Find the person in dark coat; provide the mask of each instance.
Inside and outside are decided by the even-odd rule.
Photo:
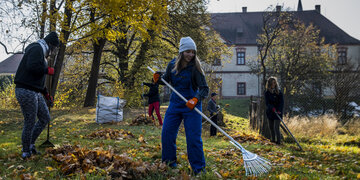
[[[154,108],[160,125],[162,126],[162,119],[160,113],[160,106],[159,89],[159,84],[154,82],[154,81],[152,78],[152,83],[146,83],[144,82],[142,83],[150,88],[148,93],[144,94],[143,95],[143,96],[148,97],[148,101],[149,107],[148,112],[150,118],[151,116],[154,121],[153,110],[154,112]]]
[[[283,103],[284,105],[283,99],[283,95],[279,88],[277,80],[275,77],[271,77],[267,80],[266,87],[265,97],[266,107],[266,114],[269,122],[269,126],[271,134],[271,142],[276,142],[276,144],[280,144],[281,143],[280,124],[281,121],[276,114],[278,114],[282,119],[283,111]]]
[[[181,122],[184,121],[185,133],[186,137],[188,160],[195,175],[205,170],[205,161],[203,149],[203,144],[201,136],[202,130],[202,116],[192,109],[196,108],[202,112],[202,100],[208,96],[209,89],[205,79],[205,74],[201,67],[200,61],[196,54],[196,45],[191,37],[183,37],[180,41],[179,53],[178,57],[172,60],[168,65],[165,73],[162,77],[165,81],[171,84],[175,90],[179,92],[182,96],[188,100],[186,104],[176,93],[172,92],[170,99],[170,103],[165,115],[161,138],[162,144],[162,161],[169,164],[170,167],[177,167],[176,146],[176,139]],[[156,82],[161,78],[158,73],[154,73],[154,81]],[[158,82],[162,84],[161,81]]]
[[[207,109],[210,113],[211,120],[216,124],[217,124],[217,114],[218,108],[216,104],[216,101],[217,93],[213,92],[212,94],[211,92],[211,98],[208,103],[207,108]],[[211,125],[210,128],[210,136],[216,136],[217,130],[215,127],[216,126]]]
[[[54,53],[56,48],[59,44],[58,36],[56,32],[51,32],[43,39],[41,39],[36,42],[32,43],[25,48],[25,53],[19,65],[15,76],[14,83],[16,84],[15,91],[16,97],[21,108],[24,118],[24,125],[22,133],[22,158],[25,159],[29,158],[33,154],[39,154],[35,148],[35,144],[36,140],[50,120],[49,110],[46,104],[45,99],[51,103],[53,100],[47,91],[45,85],[45,81],[46,75],[54,75],[54,68],[50,67],[49,66],[46,59],[52,53]],[[36,116],[38,120],[36,123]]]

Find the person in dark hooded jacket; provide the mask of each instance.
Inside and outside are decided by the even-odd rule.
[[[162,125],[162,119],[160,113],[160,106],[159,89],[159,84],[154,82],[154,81],[152,78],[152,83],[144,83],[146,82],[142,83],[150,88],[148,93],[144,94],[143,95],[143,96],[148,97],[148,102],[149,106],[148,113],[150,118],[151,116],[154,121],[153,110],[154,112],[154,108],[158,119],[159,125],[163,126]]]
[[[217,121],[218,117],[217,118],[218,111],[217,113],[218,109],[218,106],[216,104],[216,99],[217,93],[213,92],[212,94],[211,92],[211,97],[208,103],[207,109],[210,113],[211,120],[217,125]],[[217,128],[216,130],[215,126],[211,125],[210,128],[210,136],[216,136],[217,132]]]
[[[56,32],[51,32],[46,37],[28,45],[25,50],[25,53],[18,67],[15,77],[14,82],[16,85],[15,90],[15,94],[21,108],[24,118],[24,125],[22,133],[22,158],[25,159],[29,158],[32,154],[36,154],[40,153],[36,150],[35,145],[36,140],[50,120],[49,110],[45,101],[45,99],[52,104],[53,99],[46,90],[45,83],[46,75],[54,75],[54,68],[49,66],[46,59],[50,54],[54,53],[57,46],[59,46],[59,40]],[[36,123],[36,116],[38,120]]]

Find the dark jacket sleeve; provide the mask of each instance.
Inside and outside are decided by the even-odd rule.
[[[270,103],[270,94],[267,90],[265,93],[265,100],[266,106],[268,111],[273,109],[274,107],[274,105]]]
[[[157,88],[153,85],[152,84],[148,86],[151,88],[149,89],[148,93],[144,94],[144,96],[149,96],[149,97],[153,96],[157,94]]]
[[[167,83],[171,83],[171,72],[173,68],[173,65],[175,61],[175,59],[171,60],[171,62],[169,62],[165,72],[165,74],[164,74],[159,78],[163,78]],[[159,79],[158,83],[162,85],[165,85],[165,83],[164,83]]]
[[[210,99],[208,103],[207,110],[211,113],[216,113],[216,104]]]
[[[143,84],[149,87],[151,87],[152,83],[149,83],[143,82]]]
[[[33,74],[38,75],[36,76],[41,76],[47,73],[47,68],[44,69],[45,65],[44,55],[40,46],[35,46],[30,49],[29,51],[28,58],[26,62],[26,69]]]
[[[195,70],[195,80],[197,85],[199,89],[199,91],[195,96],[198,100],[202,100],[206,98],[207,97],[209,92],[209,88],[206,81],[205,76],[197,70]]]

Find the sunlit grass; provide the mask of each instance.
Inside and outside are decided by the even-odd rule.
[[[273,165],[272,171],[261,179],[338,179],[345,177],[355,180],[360,172],[359,160],[360,148],[352,144],[346,146],[344,142],[359,142],[359,135],[350,130],[353,125],[348,127],[341,127],[331,119],[317,119],[313,123],[300,119],[286,121],[290,129],[298,139],[304,150],[300,152],[290,138],[285,136],[290,141],[279,146],[271,143],[267,140],[262,140],[257,133],[248,128],[249,120],[242,117],[230,114],[225,114],[224,119],[226,126],[222,128],[231,136],[251,136],[257,140],[251,141],[246,141],[239,143],[248,150],[270,160]],[[80,146],[89,149],[100,148],[106,150],[112,149],[116,154],[125,154],[137,161],[150,162],[159,161],[161,157],[161,128],[157,126],[150,126],[144,125],[134,126],[129,125],[133,118],[144,113],[142,109],[134,110],[126,114],[123,122],[111,124],[95,124],[95,109],[81,108],[78,109],[51,110],[52,119],[50,133],[50,141],[58,147],[68,144]],[[46,155],[34,156],[28,162],[20,159],[21,147],[22,115],[19,110],[1,110],[0,119],[1,119],[0,130],[1,135],[0,144],[0,177],[4,179],[19,179],[20,174],[29,173],[36,179],[79,179],[83,177],[90,179],[106,179],[106,173],[95,173],[75,174],[69,177],[63,174],[54,160]],[[209,130],[210,126],[208,122],[204,122],[202,136],[206,161],[206,172],[196,179],[246,179],[243,165],[241,152],[229,143],[229,139],[220,133],[215,137],[209,137]],[[169,169],[163,174],[151,174],[145,179],[167,179],[171,178],[180,179],[193,178],[187,158],[186,138],[182,124],[177,139],[177,145],[178,169]],[[130,131],[136,137],[129,139],[120,140],[95,138],[91,139],[87,136],[98,130],[107,128]],[[36,147],[46,140],[46,128],[37,141]],[[345,134],[337,134],[340,127]],[[141,135],[144,139],[145,143],[138,141]],[[164,116],[165,108],[161,108]],[[43,154],[45,149],[40,149]]]

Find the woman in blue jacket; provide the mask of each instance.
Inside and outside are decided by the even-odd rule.
[[[183,37],[180,41],[179,56],[171,61],[168,65],[165,74],[161,77],[172,85],[180,94],[188,100],[187,104],[177,95],[173,92],[170,98],[170,103],[165,115],[162,133],[162,161],[168,163],[170,167],[176,167],[176,140],[180,124],[184,119],[184,124],[186,137],[188,158],[190,164],[192,169],[195,174],[205,170],[205,161],[203,149],[203,143],[201,138],[202,126],[202,116],[192,109],[195,107],[201,111],[202,109],[201,100],[207,97],[209,90],[205,78],[204,72],[201,67],[200,61],[196,55],[196,43],[189,37]],[[160,75],[156,73],[154,75],[154,81],[158,81]]]
[[[283,103],[284,105],[283,99],[283,95],[279,88],[277,81],[275,77],[270,77],[267,81],[266,85],[265,100],[267,109],[266,110],[266,114],[269,121],[269,126],[271,134],[271,142],[276,142],[276,144],[280,144],[281,142],[280,125],[280,121],[281,121],[276,114],[278,114],[282,119],[283,111]]]

